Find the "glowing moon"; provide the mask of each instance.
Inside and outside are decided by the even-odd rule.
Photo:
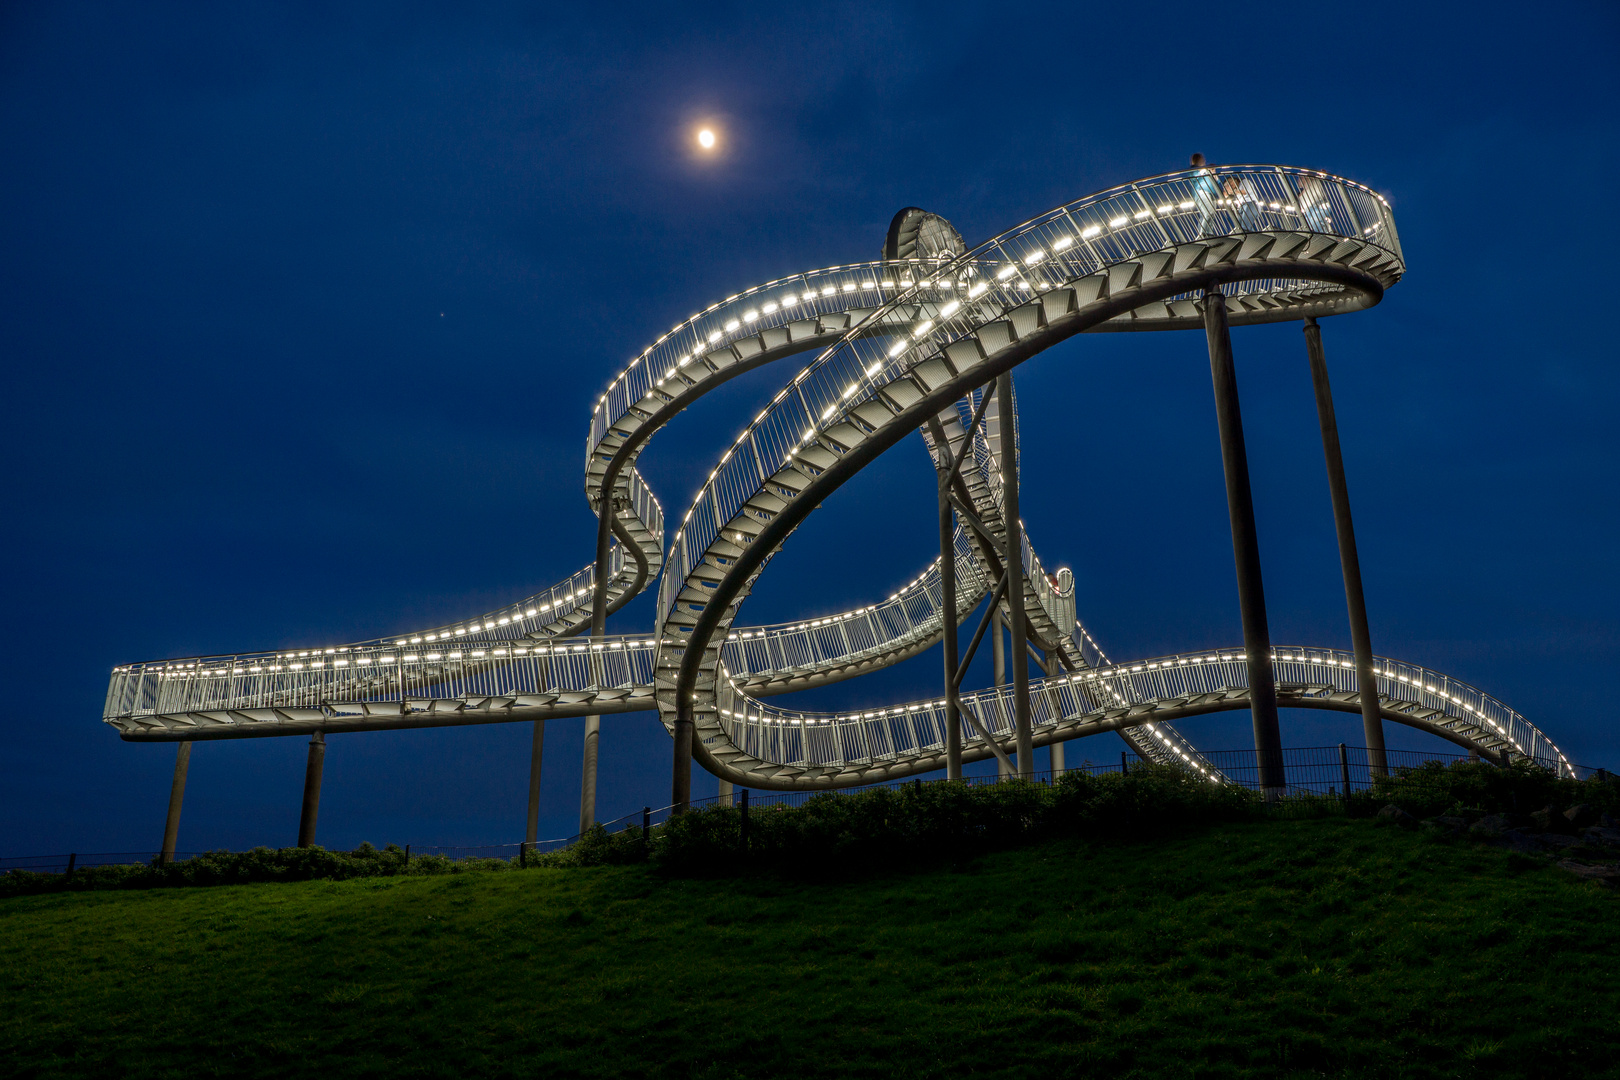
[[[714,131],[708,128],[704,128],[698,132],[697,137],[698,142],[701,147],[706,150],[710,150],[714,148],[717,140]]]

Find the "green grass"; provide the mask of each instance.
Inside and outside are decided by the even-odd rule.
[[[1620,897],[1535,859],[1347,819],[1230,824],[1174,838],[1098,844],[1056,839],[951,866],[814,884],[797,877],[669,878],[644,865],[194,888],[60,893],[0,900],[0,1073],[27,1076],[652,1076],[657,1077],[1128,1076],[1562,1077],[1620,1075]]]

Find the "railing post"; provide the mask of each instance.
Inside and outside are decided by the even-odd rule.
[[[313,846],[315,838],[323,773],[325,746],[324,733],[317,731],[312,734],[309,746],[298,836],[298,847],[303,848]]]
[[[1204,317],[1228,500],[1244,638],[1255,746],[1261,786],[1268,801],[1279,797],[1286,787],[1271,649],[1243,428],[1224,295],[1217,286],[1204,293]]]
[[[1314,317],[1306,317],[1304,326],[1334,515],[1357,674],[1369,769],[1372,776],[1388,775],[1383,726],[1362,579],[1333,400],[1318,323]]]
[[[997,404],[1000,440],[1005,548],[1003,555],[1007,586],[1006,605],[1010,628],[1018,775],[1026,779],[1033,778],[1033,750],[1026,635],[1018,469],[1011,372],[1004,372],[997,381]]]
[[[1129,769],[1127,759],[1127,752],[1122,750],[1120,754],[1121,772],[1123,776],[1129,776]]]
[[[174,857],[192,746],[192,740],[183,740],[178,743],[161,851],[159,855],[159,865],[168,865]]]
[[[1348,808],[1350,795],[1350,777],[1348,757],[1346,744],[1342,743],[1338,746],[1345,806]]]

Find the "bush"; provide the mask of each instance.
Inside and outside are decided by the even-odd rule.
[[[1351,800],[1351,812],[1369,815],[1386,805],[1396,805],[1419,819],[1447,814],[1477,816],[1488,813],[1529,813],[1550,805],[1558,812],[1583,802],[1602,812],[1620,813],[1620,786],[1594,779],[1584,781],[1558,777],[1549,771],[1521,760],[1504,767],[1484,763],[1458,762],[1447,765],[1433,760],[1415,768],[1396,769],[1389,777],[1376,778],[1370,791],[1356,793]]]
[[[341,880],[363,877],[460,873],[475,870],[508,870],[516,864],[497,858],[453,860],[439,856],[414,856],[407,862],[405,852],[395,844],[379,850],[367,842],[350,852],[332,851],[318,847],[272,849],[261,847],[242,852],[213,851],[167,865],[141,864],[79,868],[72,875],[15,871],[0,875],[0,897],[47,892],[241,884],[282,881]]]
[[[1232,785],[1213,786],[1172,767],[1142,766],[1125,775],[1066,774],[1053,785],[1013,781],[984,786],[944,783],[883,788],[848,795],[820,794],[798,807],[765,805],[753,808],[748,819],[747,854],[750,863],[821,876],[922,861],[965,857],[1041,835],[1082,833],[1121,836],[1159,831],[1173,825],[1239,819],[1255,815],[1262,804],[1254,794]],[[654,838],[652,857],[663,868],[684,873],[713,873],[734,867],[743,851],[742,814],[738,808],[717,806],[673,818]]]

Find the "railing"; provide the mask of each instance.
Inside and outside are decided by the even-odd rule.
[[[728,674],[736,679],[787,678],[892,655],[897,651],[937,635],[941,630],[942,592],[938,559],[923,573],[878,604],[824,617],[732,631],[723,647],[722,660]],[[958,611],[971,611],[991,588],[961,528],[954,535]]]
[[[735,698],[721,701],[722,726],[738,749],[763,760],[791,765],[875,764],[942,752],[945,740],[945,703],[943,699],[851,712],[795,712],[749,701],[742,709]],[[1153,707],[1186,703],[1186,699],[1248,688],[1247,656],[1240,649],[1174,655],[1030,682],[1032,728],[1036,730],[1105,719],[1112,714],[1127,715],[1196,771],[1211,775],[1187,750],[1176,748],[1151,717]],[[1519,757],[1555,762],[1565,772],[1569,762],[1543,734],[1514,710],[1470,685],[1415,665],[1377,657],[1378,692],[1395,703],[1413,705],[1470,725],[1486,740],[1498,740]],[[1277,647],[1273,666],[1278,683],[1338,692],[1357,692],[1354,654],[1335,650]],[[961,696],[962,706],[992,738],[1005,739],[1014,734],[1013,687],[1003,685]],[[964,747],[983,746],[983,740],[964,722]]]
[[[880,261],[835,266],[793,275],[759,285],[714,304],[672,328],[628,364],[612,381],[594,405],[586,458],[592,458],[609,430],[676,374],[707,354],[728,349],[733,342],[799,321],[843,314],[855,306],[872,308],[915,281],[908,273],[895,273],[895,267]]]
[[[549,696],[563,693],[648,687],[653,680],[656,642],[643,636],[616,636],[597,640],[503,641],[474,648],[475,643],[454,638],[444,642],[309,651],[305,653],[260,654],[131,665],[115,670],[106,708],[106,716],[134,721],[162,714],[308,709],[354,713],[363,705],[391,701],[471,699],[504,696]]]

